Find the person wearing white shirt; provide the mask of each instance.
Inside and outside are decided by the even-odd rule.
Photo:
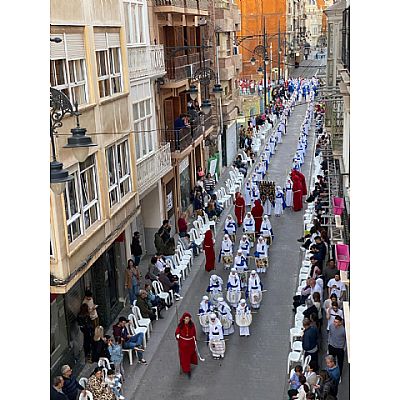
[[[231,214],[229,214],[226,219],[224,228],[225,232],[226,233],[231,236],[235,235],[236,233],[236,224]]]
[[[327,285],[329,293],[329,296],[334,293],[336,294],[338,299],[342,301],[346,290],[345,284],[340,280],[340,273],[336,274],[335,273],[335,277],[329,280]]]
[[[243,228],[245,232],[250,233],[254,233],[255,231],[255,222],[254,218],[250,212],[247,212],[243,222]]]
[[[339,309],[338,304],[337,302],[333,301],[332,300],[331,307],[328,308],[326,313],[326,317],[328,321],[327,328],[328,333],[331,325],[335,319],[336,316],[341,316],[339,317],[343,318],[343,310]]]

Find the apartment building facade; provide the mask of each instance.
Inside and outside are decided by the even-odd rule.
[[[86,128],[96,146],[91,148],[85,162],[77,162],[68,149],[63,148],[70,130],[75,127],[75,118],[64,117],[63,126],[57,129],[56,142],[57,158],[73,177],[61,195],[50,194],[50,249],[51,371],[55,373],[64,362],[73,365],[82,361],[82,338],[76,320],[84,294],[85,288],[90,288],[93,293],[101,325],[107,327],[119,313],[125,297],[124,280],[126,261],[130,256],[130,237],[140,211],[138,191],[135,150],[136,146],[131,124],[130,83],[122,1],[116,0],[106,2],[75,0],[51,0],[50,37],[63,39],[60,43],[51,42],[50,55],[50,85],[65,93],[72,103],[78,102],[81,114],[79,118],[80,126]]]

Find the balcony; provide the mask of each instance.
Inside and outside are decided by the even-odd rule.
[[[218,9],[224,9],[229,10],[230,8],[230,4],[228,0],[216,0],[215,3],[215,8]]]
[[[190,78],[199,67],[200,65],[199,53],[193,53],[193,54],[173,56],[172,55],[167,58],[165,62],[167,71],[165,88],[169,88],[168,83],[175,83]]]
[[[172,169],[171,158],[170,144],[168,143],[159,148],[159,149],[148,157],[143,160],[138,162],[136,174],[137,172],[138,193],[141,194],[143,193],[154,184],[163,176],[167,173]]]
[[[150,45],[152,46],[140,47],[128,47],[128,61],[129,75],[130,79],[135,79],[147,76],[150,77],[160,77],[166,74],[164,58],[164,49],[162,45]]]
[[[200,15],[208,15],[208,0],[197,0],[197,4]]]
[[[154,12],[157,13],[179,13],[184,14],[185,12],[185,0],[153,0],[154,8]]]
[[[179,130],[169,131],[165,131],[165,138],[166,142],[168,142],[170,146],[171,152],[181,152],[185,150],[189,146],[192,144],[193,140],[191,129],[190,127],[186,127]]]
[[[206,133],[213,125],[214,125],[212,113],[210,113],[204,117],[204,129]]]

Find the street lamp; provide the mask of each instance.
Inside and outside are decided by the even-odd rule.
[[[216,99],[221,99],[222,97],[223,90],[221,85],[216,83],[213,88],[213,93]]]
[[[68,139],[68,144],[63,147],[73,149],[74,155],[77,159],[80,162],[84,161],[88,155],[89,147],[96,146],[96,144],[93,144],[91,138],[85,135],[86,129],[79,126],[79,115],[77,102],[75,105],[75,111],[67,96],[62,92],[54,88],[50,87],[50,135],[52,150],[52,160],[50,163],[50,186],[55,195],[60,195],[64,190],[67,182],[72,180],[74,178],[67,172],[69,171],[63,169],[63,164],[57,161],[56,156],[54,135],[57,133],[55,129],[62,126],[62,120],[66,114],[69,114],[75,116],[77,120],[77,127],[71,130],[72,135]]]
[[[254,66],[256,62],[256,60],[254,56],[250,59],[250,62],[253,67]]]
[[[198,95],[198,89],[196,85],[190,85],[189,92],[190,97],[192,100],[196,100],[196,99]]]
[[[257,73],[261,75],[263,74],[264,70],[260,65],[257,70]]]
[[[210,113],[211,109],[211,103],[209,99],[206,99],[202,101],[201,108],[202,112],[206,115],[208,115]]]

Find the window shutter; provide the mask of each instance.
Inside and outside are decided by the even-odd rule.
[[[103,50],[107,50],[106,32],[95,32],[94,38],[95,44],[95,49],[96,51]]]
[[[120,37],[119,32],[110,32],[112,33],[107,33],[108,43],[108,47],[120,47]]]
[[[53,39],[57,37],[62,38],[62,42],[58,43],[52,42],[50,42],[50,57],[52,60],[59,59],[64,59],[66,58],[65,47],[65,38],[63,34],[51,34],[50,36],[52,40]]]
[[[66,42],[68,59],[70,60],[86,58],[85,55],[85,46],[83,34],[66,34]]]

